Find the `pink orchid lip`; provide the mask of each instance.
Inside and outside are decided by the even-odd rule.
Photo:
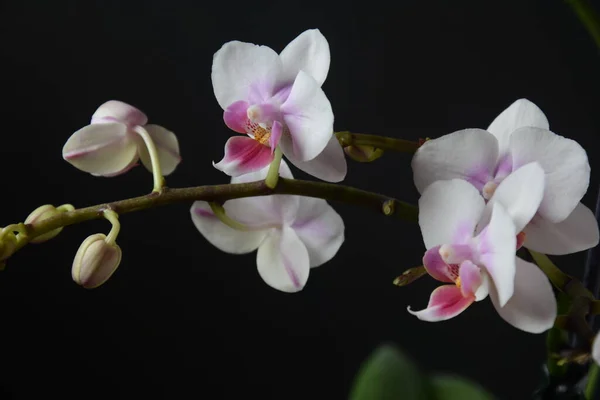
[[[224,158],[219,162],[214,164],[215,168],[220,170],[231,176],[239,176],[248,173],[260,170],[270,164],[273,159],[273,154],[269,146],[262,143],[259,139],[241,136],[233,136],[226,142]]]

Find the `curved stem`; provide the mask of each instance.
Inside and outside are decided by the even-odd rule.
[[[581,297],[586,298],[589,300],[593,300],[594,298],[590,291],[578,280],[564,273],[549,259],[547,255],[528,249],[529,252],[538,266],[556,288],[574,298]]]
[[[274,158],[270,165],[265,181],[266,186],[272,189],[276,187],[279,179],[279,171],[282,158],[282,151],[278,145],[274,152]]]
[[[239,222],[236,220],[228,216],[224,208],[221,204],[214,202],[209,202],[209,205],[215,216],[222,222],[231,228],[236,230],[249,232],[250,231],[255,231],[266,230],[266,229],[279,227],[279,225],[270,224],[249,226]]]
[[[155,145],[152,139],[147,131],[141,126],[137,126],[134,130],[143,139],[149,153],[151,161],[154,184],[153,192],[159,192],[163,189],[165,182],[164,178],[162,175],[158,153]]]
[[[414,153],[420,146],[419,142],[416,142],[407,140],[375,135],[353,133],[346,131],[341,132],[335,132],[335,134],[342,147],[361,145],[365,145],[372,146],[379,149],[401,152]]]
[[[118,219],[118,214],[110,209],[105,209],[103,212],[103,216],[110,222],[112,226],[110,231],[105,241],[108,244],[113,245],[116,241],[116,239],[120,231],[120,223]]]
[[[58,228],[83,222],[90,220],[102,218],[105,210],[111,210],[120,215],[128,213],[170,204],[200,200],[221,203],[231,199],[279,194],[299,195],[318,198],[366,207],[384,215],[395,216],[410,222],[417,222],[418,214],[416,206],[398,200],[381,194],[366,191],[348,186],[323,182],[317,182],[280,178],[276,188],[270,188],[265,184],[264,180],[246,183],[214,185],[184,188],[165,188],[160,192],[155,192],[139,197],[107,203],[100,204],[67,212],[63,212],[34,225],[24,224],[26,232],[28,238],[33,238]]]
[[[209,202],[211,209],[216,217],[222,222],[233,229],[241,231],[249,231],[252,229],[247,226],[233,219],[227,215],[225,209],[221,204],[214,202]]]
[[[594,9],[589,0],[565,0],[571,7],[581,22],[585,27],[590,35],[593,39],[598,47],[600,48],[600,18]]]
[[[596,385],[598,381],[599,376],[600,368],[596,362],[592,361],[589,369],[586,387],[585,388],[585,400],[593,400],[596,389]]]

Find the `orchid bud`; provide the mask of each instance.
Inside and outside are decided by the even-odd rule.
[[[361,162],[371,162],[379,158],[383,155],[383,150],[369,145],[350,145],[345,147],[344,146],[344,151],[348,157],[356,161]]]
[[[75,282],[87,289],[93,289],[105,283],[116,270],[120,263],[122,255],[121,249],[116,243],[107,241],[106,235],[102,234],[95,234],[88,237],[80,246],[75,257],[72,268],[72,277]]]
[[[33,225],[54,216],[60,212],[52,205],[48,204],[39,207],[30,214],[26,219],[24,223],[26,224]],[[56,229],[46,233],[38,236],[30,240],[30,243],[41,243],[51,239],[55,237],[62,231],[62,227]]]
[[[14,252],[16,248],[17,242],[16,236],[11,232],[4,232],[9,227],[0,229],[0,262],[7,260]]]

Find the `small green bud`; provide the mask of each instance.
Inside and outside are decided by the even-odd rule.
[[[369,145],[352,145],[344,147],[344,150],[347,156],[356,161],[361,162],[371,162],[379,158],[383,155],[383,150]]]
[[[427,273],[426,269],[422,266],[418,267],[414,267],[407,270],[402,274],[394,279],[393,284],[397,286],[405,286],[413,282]]]
[[[108,243],[106,235],[102,234],[95,234],[88,237],[80,246],[75,257],[72,268],[72,277],[75,282],[87,289],[92,289],[101,285],[107,281],[116,270],[120,263],[122,255],[120,247],[114,242]]]
[[[16,237],[13,232],[2,232],[0,242],[0,262],[3,262],[9,258],[14,252],[16,248],[17,242]],[[0,231],[4,231],[1,228]]]

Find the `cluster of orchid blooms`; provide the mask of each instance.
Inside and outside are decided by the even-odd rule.
[[[421,195],[418,204],[418,219],[425,247],[423,265],[429,275],[443,284],[432,292],[426,309],[408,312],[425,321],[442,321],[460,314],[471,304],[489,297],[501,318],[525,332],[540,333],[552,328],[557,314],[556,300],[548,277],[535,265],[516,256],[519,247],[550,255],[565,255],[597,246],[600,234],[593,212],[580,202],[589,187],[590,168],[585,150],[576,142],[551,132],[547,118],[534,103],[520,98],[494,119],[487,129],[464,129],[426,142],[417,149],[412,162],[415,186]],[[318,29],[304,31],[278,54],[269,47],[236,41],[228,42],[213,56],[212,86],[226,125],[239,134],[227,140],[223,159],[213,166],[231,177],[231,184],[264,180],[275,165],[281,177],[292,179],[292,172],[282,157],[294,166],[319,179],[330,182],[341,182],[347,173],[344,149],[334,134],[334,116],[330,102],[321,87],[327,76],[330,63],[329,43]],[[294,195],[271,195],[228,200],[222,206],[224,213],[218,213],[210,203],[197,200],[191,208],[191,218],[197,229],[213,245],[226,253],[243,254],[257,251],[256,261],[259,274],[268,285],[283,292],[298,292],[305,286],[311,268],[322,265],[334,257],[344,241],[344,221],[324,199]],[[155,175],[155,191],[160,191],[162,176],[172,173],[180,162],[178,138],[166,128],[150,124],[142,111],[119,101],[107,101],[93,115],[90,124],[74,133],[63,147],[63,158],[80,170],[97,176],[112,177],[126,172],[140,162]],[[96,234],[82,243],[73,265],[73,279],[88,289],[102,285],[116,269],[122,254],[115,241],[118,230],[117,216],[109,212],[105,217],[114,223],[110,235]],[[29,217],[29,223],[67,210],[41,208]],[[600,362],[600,339],[593,354]]]

